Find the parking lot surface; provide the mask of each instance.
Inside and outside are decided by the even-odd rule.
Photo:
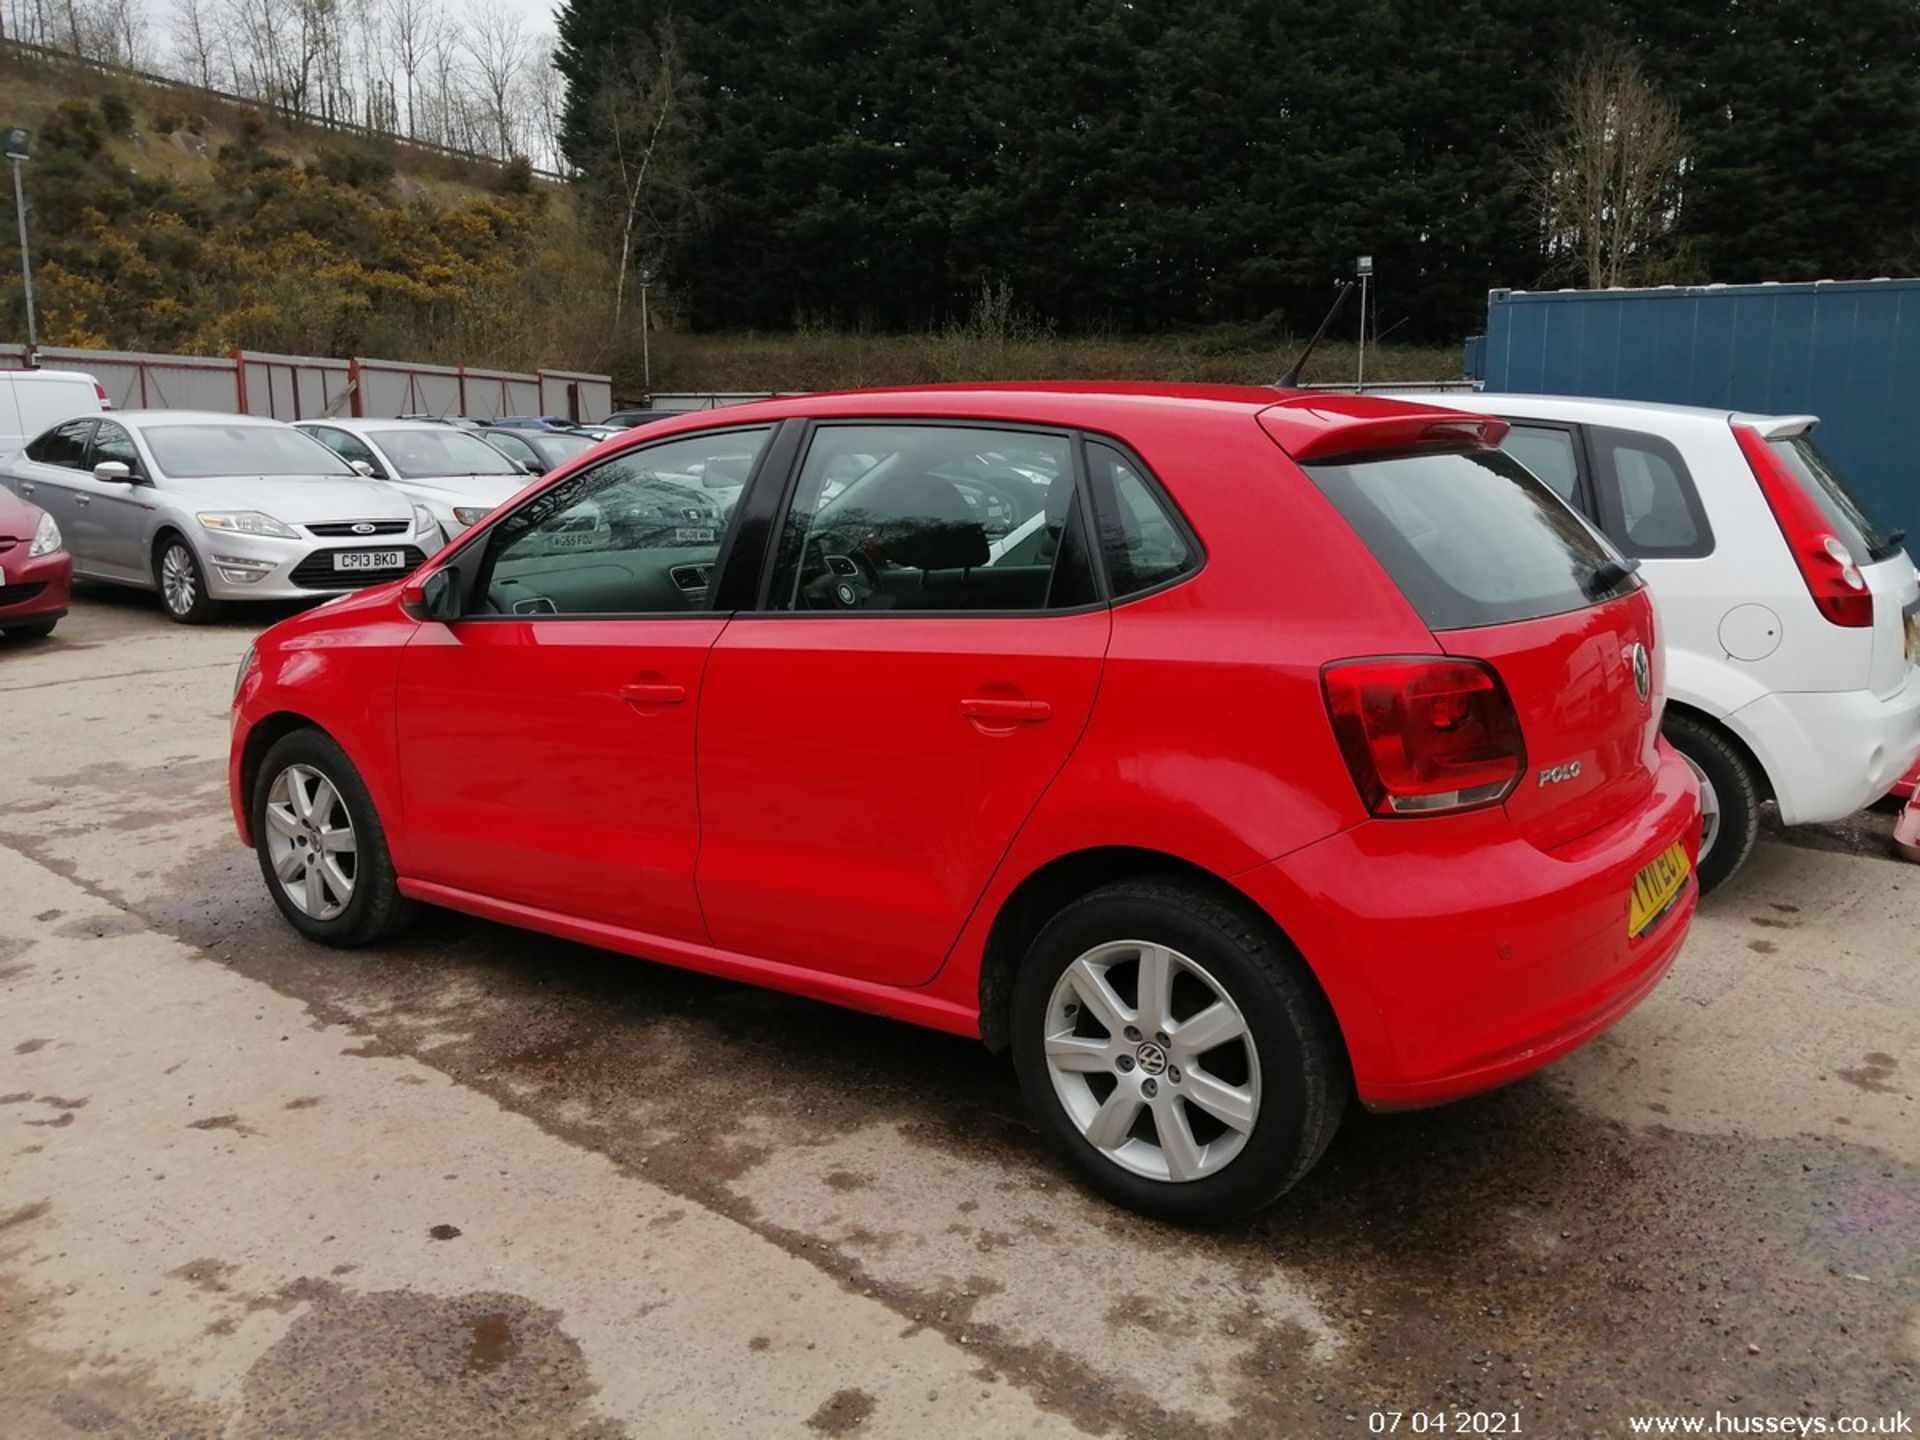
[[[83,588],[54,639],[0,650],[0,1435],[608,1437],[631,1434],[1366,1434],[1373,1410],[1518,1411],[1525,1435],[1613,1435],[1646,1414],[1830,1416],[1911,1412],[1920,1387],[1919,872],[1842,839],[1821,850],[1766,841],[1742,875],[1707,902],[1674,973],[1643,1007],[1585,1051],[1508,1090],[1439,1111],[1355,1118],[1300,1188],[1255,1221],[1211,1235],[1174,1231],[1095,1202],[1064,1179],[1024,1116],[1009,1065],[974,1044],[438,912],[392,945],[346,954],[306,945],[283,923],[231,828],[225,795],[226,707],[238,654],[265,616],[191,631],[166,623],[152,598]]]

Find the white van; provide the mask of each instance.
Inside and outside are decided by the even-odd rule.
[[[1733,874],[1755,842],[1761,801],[1772,799],[1785,825],[1837,820],[1886,794],[1920,755],[1920,580],[1902,545],[1904,533],[1879,523],[1812,438],[1817,418],[1549,395],[1457,394],[1420,397],[1511,421],[1503,446],[1638,564],[1656,602],[1664,636],[1668,703],[1662,732],[1701,778],[1704,828],[1697,873],[1704,893]]]
[[[76,416],[95,414],[111,408],[105,389],[92,376],[82,372],[49,370],[0,370],[0,458],[20,451],[27,442],[59,423]]]

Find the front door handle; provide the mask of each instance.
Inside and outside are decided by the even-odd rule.
[[[85,494],[76,494],[74,497],[76,505],[83,508],[90,505],[91,497]]]
[[[682,685],[659,682],[637,682],[621,686],[618,692],[621,698],[632,704],[644,706],[659,706],[680,704],[686,700],[686,690]]]
[[[32,482],[23,481],[20,486],[22,494],[30,495],[36,492],[36,485]]]
[[[1046,701],[993,697],[971,697],[960,701],[960,712],[964,718],[992,724],[1009,724],[1040,723],[1051,717],[1051,706]]]

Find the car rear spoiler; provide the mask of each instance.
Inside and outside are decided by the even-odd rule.
[[[1818,417],[1811,415],[1763,415],[1735,412],[1728,417],[1731,424],[1751,428],[1768,441],[1787,438],[1810,432],[1819,422]]]
[[[1510,428],[1506,420],[1383,397],[1349,394],[1304,393],[1293,395],[1259,412],[1259,422],[1276,444],[1298,463],[1320,462],[1375,452],[1397,451],[1483,449],[1496,447]]]

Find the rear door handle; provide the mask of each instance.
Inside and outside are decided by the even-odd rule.
[[[83,507],[90,505],[91,497],[85,494],[76,493],[74,497],[76,505]]]
[[[989,697],[971,697],[960,701],[960,712],[966,719],[999,724],[1040,723],[1051,717],[1051,706],[1046,701]]]
[[[36,485],[32,482],[22,481],[20,487],[23,494],[30,495],[36,492]]]
[[[645,682],[622,685],[618,692],[621,698],[636,705],[671,705],[683,703],[686,699],[686,690],[682,685],[660,682]]]

